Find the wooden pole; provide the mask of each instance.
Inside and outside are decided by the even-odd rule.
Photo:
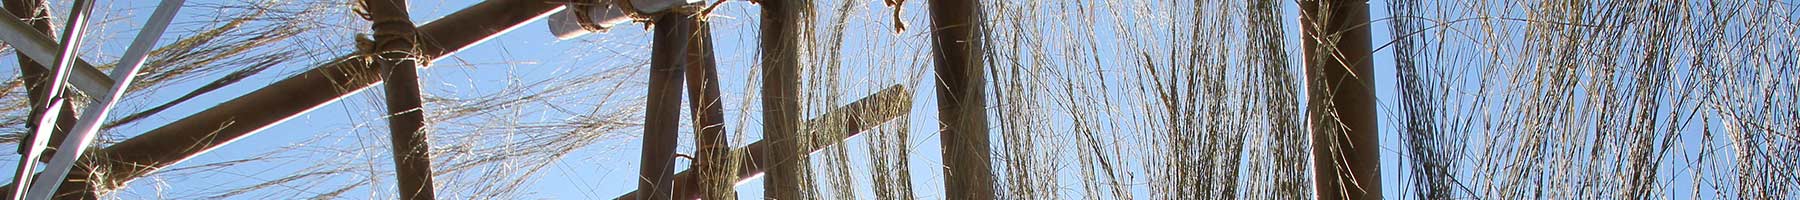
[[[804,125],[825,133],[813,135],[815,141],[826,141],[815,145],[802,147],[805,154],[813,153],[872,129],[880,124],[897,119],[908,112],[912,105],[910,91],[901,85],[896,85],[841,107],[835,108],[817,118],[808,120]],[[768,151],[774,143],[766,139],[729,152],[739,158],[736,163],[728,166],[736,166],[733,184],[761,176],[770,168],[771,160],[782,160],[774,158],[755,156],[755,154]],[[676,196],[681,200],[702,199],[698,195],[687,191],[698,182],[694,169],[677,173],[675,177],[677,194],[685,194],[690,196]],[[636,190],[614,199],[625,200],[637,200],[640,195]]]
[[[673,196],[674,159],[678,136],[681,93],[689,38],[695,31],[693,21],[686,14],[674,13],[660,14],[655,20],[648,96],[643,140],[638,191],[648,191],[647,195],[641,197],[646,200],[668,200]]]
[[[66,184],[85,184],[90,180],[96,180],[99,188],[114,188],[132,179],[187,159],[236,140],[381,82],[385,77],[378,74],[376,66],[346,59],[305,71],[148,132],[89,154],[103,157],[83,160],[98,162],[92,165],[100,167],[106,177],[91,177],[99,174],[75,173]],[[480,3],[419,27],[421,57],[436,59],[467,48],[560,9],[561,5],[535,0],[491,0]],[[84,186],[69,186],[60,188],[88,188]]]
[[[765,199],[810,199],[805,186],[809,176],[805,171],[808,166],[809,157],[802,150],[797,142],[801,139],[799,130],[805,130],[800,126],[799,89],[800,52],[802,47],[799,42],[803,34],[802,29],[809,28],[813,9],[812,1],[800,0],[762,1],[761,43],[763,75],[762,96],[764,113],[763,139],[771,148],[759,155],[773,159],[764,186]]]
[[[376,61],[384,73],[386,101],[388,108],[390,133],[396,170],[396,176],[400,199],[415,200],[434,199],[428,140],[417,70],[420,64],[415,41],[417,33],[407,11],[407,0],[362,0],[371,17]]]
[[[732,157],[723,124],[725,120],[720,95],[719,77],[713,53],[709,23],[691,18],[682,18],[689,21],[689,29],[694,30],[690,35],[685,60],[688,67],[685,74],[690,83],[687,84],[690,109],[696,134],[696,153],[692,168],[702,174],[698,180],[685,182],[677,180],[677,184],[697,184],[684,186],[695,190],[675,190],[677,197],[705,197],[702,199],[732,199],[737,196],[732,187],[736,181],[734,167],[728,165],[743,157]]]
[[[1326,200],[1347,199],[1366,200],[1381,199],[1377,118],[1372,75],[1368,6],[1366,0],[1304,0],[1300,2],[1302,17],[1300,21],[1303,33],[1302,37],[1308,80],[1308,116],[1312,131],[1315,186],[1318,197]]]
[[[937,90],[942,131],[941,138],[946,169],[946,190],[951,199],[971,199],[978,200],[995,199],[994,181],[991,172],[988,123],[986,114],[984,62],[984,40],[982,36],[981,1],[969,0],[932,0],[928,3],[933,29],[933,42],[936,76],[939,80]]]

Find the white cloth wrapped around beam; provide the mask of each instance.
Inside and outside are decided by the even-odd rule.
[[[631,16],[627,15],[623,9],[610,4],[599,4],[591,6],[574,6],[555,13],[549,17],[548,22],[551,32],[559,39],[569,39],[595,32],[603,32],[617,25],[632,20]],[[582,10],[587,14],[578,14],[576,10]],[[586,26],[582,23],[588,23]],[[584,20],[582,16],[586,16]]]
[[[620,24],[631,21],[633,17],[632,13],[643,16],[651,15],[688,5],[701,5],[704,1],[699,0],[591,0],[587,1],[577,1],[570,4],[569,8],[553,14],[548,18],[548,25],[553,35],[560,39],[569,39],[595,32],[603,32]]]

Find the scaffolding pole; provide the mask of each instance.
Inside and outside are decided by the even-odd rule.
[[[48,28],[40,29],[32,23],[27,23],[14,13],[8,12],[0,12],[0,40],[15,49],[22,58],[27,58],[38,61],[53,61],[57,59],[59,50],[58,43],[45,32],[39,32]],[[92,64],[76,57],[72,57],[73,67],[68,82],[83,94],[94,95],[100,95],[110,93],[109,87],[115,83],[108,75],[94,68]],[[48,65],[36,65],[46,70],[55,70],[54,66]],[[29,10],[28,5],[13,5],[10,0],[8,6],[19,6]],[[44,16],[28,16],[35,18],[48,18]],[[16,9],[12,7],[8,7],[9,10]]]
[[[31,53],[40,54],[40,60],[46,60],[47,55],[52,55],[53,41],[43,35],[51,32],[48,9],[43,0],[5,0],[6,15],[0,18],[5,18],[5,39],[7,43],[17,45],[15,41],[31,40],[38,43],[30,45],[40,47],[32,50],[16,49],[20,70],[21,79],[27,84],[28,116],[27,122],[37,122],[48,112],[48,108],[59,107],[55,126],[46,128],[51,129],[51,137],[40,137],[33,134],[23,134],[17,151],[21,156],[16,167],[13,182],[29,182],[42,154],[52,154],[54,147],[44,148],[50,141],[59,140],[66,136],[66,130],[70,130],[76,120],[73,108],[62,105],[50,105],[43,97],[49,96],[44,92],[53,84],[46,84],[45,75],[52,68],[39,63],[26,54]],[[5,188],[10,199],[24,199],[26,190],[25,183]],[[27,133],[36,133],[39,128],[35,123],[27,123]],[[14,16],[28,16],[26,19]]]
[[[986,106],[984,63],[985,40],[982,36],[981,1],[963,0],[930,0],[928,4],[932,28],[934,56],[940,119],[942,128],[941,139],[945,165],[945,188],[950,199],[988,200],[995,199],[994,180],[992,174]]]
[[[64,94],[62,85],[66,82],[75,61],[79,56],[80,45],[85,37],[86,25],[93,6],[92,0],[74,0],[65,26],[60,47],[54,61],[49,80],[41,83],[47,85],[38,98],[47,103],[40,113],[32,113],[38,116],[37,121],[31,122],[37,127],[57,127],[64,106],[69,106],[68,96]],[[59,154],[53,154],[51,162],[43,168],[43,174],[33,178],[25,176],[36,168],[35,161],[44,150],[53,128],[39,128],[32,131],[28,137],[33,138],[27,151],[28,155],[22,155],[22,161],[17,170],[20,183],[39,183],[34,185],[14,185],[12,189],[28,188],[29,192],[24,194],[25,199],[49,199],[57,184],[53,181],[58,181],[67,174],[69,164],[73,163],[73,158],[63,158],[78,156],[85,149],[85,141],[71,153],[68,149]],[[70,147],[71,138],[64,137],[60,147]],[[59,165],[59,161],[69,162]],[[37,179],[50,179],[49,183],[43,180]]]
[[[101,158],[83,160],[97,161],[105,177],[83,177],[79,179],[104,181],[95,184],[99,188],[114,188],[132,179],[187,159],[249,135],[367,88],[383,80],[374,66],[354,60],[342,59],[287,78],[135,137],[113,145],[92,154]],[[421,57],[439,59],[536,20],[564,6],[541,0],[491,0],[480,3],[419,27]],[[359,52],[351,55],[361,55],[369,52]],[[95,176],[82,173],[76,175]]]
[[[1319,199],[1328,200],[1344,199],[1367,200],[1381,199],[1380,165],[1377,117],[1373,86],[1368,7],[1366,0],[1304,0],[1300,2],[1303,49],[1307,75],[1308,119],[1311,123],[1315,189]]]
[[[812,146],[802,147],[805,154],[810,154],[858,135],[886,122],[895,120],[908,113],[912,105],[911,101],[913,97],[907,88],[899,85],[894,85],[844,106],[832,109],[819,117],[806,121],[806,127],[814,127],[817,132],[811,140],[821,142]],[[734,156],[739,158],[736,163],[727,166],[736,166],[736,175],[732,185],[740,184],[747,180],[761,176],[771,168],[771,160],[784,160],[760,154],[769,151],[774,142],[765,139],[730,152]],[[698,181],[694,170],[687,170],[676,174],[674,178],[676,183],[675,194],[691,195],[677,197],[682,200],[701,199],[694,193],[684,192],[691,190],[694,183]],[[638,200],[637,190],[615,198],[621,200]]]
[[[59,146],[68,148],[58,152],[49,162],[39,180],[30,181],[31,185],[30,196],[34,199],[48,199],[56,196],[62,181],[75,166],[82,155],[92,143],[109,113],[126,91],[118,88],[128,88],[142,67],[151,50],[163,34],[185,1],[181,0],[162,0],[128,48],[108,79],[119,80],[108,88],[115,88],[102,96],[97,96],[87,109],[83,109],[81,118]],[[71,194],[83,197],[91,197],[96,194],[89,192]],[[71,190],[84,190],[89,188],[67,188]]]

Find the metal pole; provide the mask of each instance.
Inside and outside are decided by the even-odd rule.
[[[58,55],[55,60],[50,80],[42,84],[48,85],[40,98],[46,101],[49,107],[37,116],[41,116],[35,123],[37,127],[54,127],[63,107],[67,105],[61,86],[66,80],[73,65],[72,61],[79,56],[80,44],[85,37],[86,22],[91,11],[93,2],[89,0],[74,0],[70,15],[67,19],[62,39],[62,46]],[[30,180],[26,179],[27,183],[42,183],[45,178],[53,182],[29,186],[14,186],[14,188],[29,187],[31,191],[26,195],[26,199],[48,199],[57,185],[54,181],[58,181],[67,174],[69,164],[73,163],[73,158],[66,158],[80,155],[85,147],[85,141],[80,146],[68,145],[75,138],[64,138],[65,149],[59,154],[55,154],[49,166],[44,169],[44,174],[37,180]],[[34,139],[28,152],[35,153],[42,151],[44,139],[50,137],[52,128],[38,128],[31,134]],[[22,162],[21,172],[30,171],[32,166],[31,162]],[[25,158],[36,158],[36,155],[26,155]],[[76,147],[72,152],[65,147]],[[65,160],[69,163],[58,163]]]
[[[32,182],[31,196],[37,199],[47,199],[55,195],[61,181],[74,166],[98,133],[100,126],[112,108],[127,90],[115,89],[103,96],[97,98],[90,108],[84,109],[81,117],[70,134],[71,137],[65,138],[60,146],[65,148],[54,156],[49,163],[42,178]],[[185,0],[164,0],[158,6],[128,48],[109,78],[117,81],[109,88],[128,88],[143,65],[151,49],[160,38],[183,4]]]
[[[1370,200],[1382,198],[1379,168],[1378,128],[1373,85],[1370,40],[1368,8],[1366,0],[1305,0],[1300,2],[1302,36],[1308,80],[1308,118],[1311,124],[1315,185],[1317,197],[1326,200],[1345,199]]]
[[[813,9],[812,1],[796,1],[779,0],[760,2],[762,10],[761,35],[763,78],[762,88],[763,120],[763,139],[772,147],[757,155],[776,159],[770,167],[769,176],[764,185],[764,199],[808,199],[803,185],[807,180],[808,155],[802,152],[798,142],[801,117],[799,99],[800,47],[800,40],[803,35],[802,28],[809,28]]]
[[[382,78],[376,71],[376,67],[359,61],[341,60],[293,76],[138,136],[100,150],[92,155],[103,156],[92,160],[102,163],[106,177],[85,177],[86,180],[98,180],[99,188],[113,188],[133,178],[145,175],[157,169],[171,165],[231,142],[381,82]],[[533,21],[561,8],[561,4],[553,4],[538,0],[490,0],[475,5],[419,27],[421,49],[420,56],[435,59],[441,58]],[[72,182],[63,184],[82,184]]]
[[[656,17],[655,22],[648,95],[643,138],[639,181],[637,185],[639,191],[651,191],[641,199],[655,200],[668,200],[673,195],[674,159],[678,136],[682,81],[689,36],[694,33],[693,21],[688,15],[679,13],[667,13]]]
[[[809,120],[805,123],[807,127],[813,127],[822,134],[817,134],[813,141],[827,141],[814,146],[804,147],[802,153],[809,154],[837,144],[886,122],[898,119],[909,111],[912,106],[910,90],[902,86],[895,85],[844,106],[833,109],[817,118]],[[771,160],[782,160],[775,158],[757,156],[758,153],[769,151],[775,142],[766,139],[729,152],[740,159],[735,164],[726,166],[736,166],[736,180],[732,184],[740,184],[744,181],[761,176],[771,167]],[[696,170],[686,170],[675,175],[676,188],[674,188],[675,193],[690,196],[677,196],[682,200],[701,199],[697,194],[688,192],[697,181]],[[639,199],[637,190],[614,199],[627,200]]]
[[[941,138],[946,169],[946,190],[951,199],[971,199],[982,200],[995,198],[994,181],[991,172],[989,137],[986,109],[984,63],[982,55],[985,43],[982,33],[981,5],[979,1],[965,0],[930,0],[928,4],[933,28],[933,42],[936,76],[939,80],[937,90],[940,117],[942,128]]]
[[[45,147],[48,142],[66,134],[76,120],[72,108],[62,105],[49,105],[42,97],[49,96],[43,91],[54,84],[46,84],[44,75],[51,68],[34,61],[29,56],[19,56],[18,60],[22,79],[27,83],[28,111],[28,121],[35,122],[40,120],[45,112],[59,112],[56,127],[42,127],[52,130],[50,137],[41,137],[26,133],[17,149],[21,157],[16,167],[14,182],[28,182],[33,174],[41,155],[47,153]],[[48,10],[43,0],[4,0],[6,11],[14,14],[3,17],[14,23],[8,24],[8,31],[20,35],[40,35],[51,31]],[[25,183],[8,188],[10,199],[24,199]],[[27,124],[29,133],[36,133],[39,128],[34,124]],[[39,54],[50,55],[49,48],[43,48]],[[60,106],[62,109],[52,111],[44,109]],[[29,20],[30,24],[22,23],[15,20]],[[13,15],[29,16],[31,18],[18,18]],[[17,50],[19,55],[26,54],[25,50]],[[47,47],[53,42],[42,42]]]
[[[407,11],[407,0],[364,0],[364,4],[371,16],[376,61],[385,75],[385,90],[393,157],[395,163],[397,184],[400,199],[415,200],[434,199],[430,151],[421,96],[421,91],[417,72],[420,58],[415,55],[417,50],[415,43],[417,33]]]
[[[60,49],[56,40],[42,32],[32,24],[24,22],[17,14],[0,12],[0,39],[15,49],[21,57],[39,61],[52,61],[57,60]],[[96,69],[90,63],[75,57],[71,57],[74,67],[70,69],[73,76],[69,78],[68,83],[73,86],[84,94],[95,95],[107,94],[114,81],[104,73]],[[36,65],[46,70],[55,70],[54,66],[42,65]],[[28,16],[33,18],[42,17],[46,18],[49,16]],[[27,5],[17,5],[22,7]],[[7,6],[16,6],[11,4]]]
[[[734,158],[729,154],[730,148],[723,125],[724,120],[716,62],[713,56],[713,49],[709,23],[700,19],[689,23],[695,31],[690,34],[686,57],[687,64],[686,79],[690,81],[687,85],[690,109],[696,134],[696,153],[692,168],[702,174],[701,179],[687,182],[676,181],[676,184],[698,184],[676,186],[677,197],[697,197],[704,196],[708,199],[729,199],[737,197],[732,187],[735,182],[733,169],[728,166]],[[693,188],[693,190],[679,190],[679,188]]]

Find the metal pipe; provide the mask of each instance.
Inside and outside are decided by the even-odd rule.
[[[46,154],[46,145],[50,140],[59,139],[57,135],[65,135],[67,130],[71,128],[75,120],[72,108],[62,105],[50,105],[42,97],[47,96],[44,91],[53,84],[45,84],[44,75],[50,69],[26,56],[20,56],[18,60],[21,78],[27,83],[28,111],[28,121],[33,122],[40,120],[45,112],[59,112],[56,127],[43,127],[52,130],[51,137],[41,137],[31,134],[25,134],[18,146],[18,152],[21,156],[14,172],[14,182],[27,183],[34,175],[34,170],[40,159],[39,155]],[[5,7],[9,13],[7,19],[22,20],[29,19],[30,24],[19,23],[19,26],[26,26],[22,32],[47,33],[51,31],[48,10],[43,0],[4,0]],[[21,184],[6,188],[10,199],[25,199],[25,193],[17,191],[27,191],[26,184]],[[29,133],[36,133],[39,128],[34,124],[27,124]],[[16,18],[11,15],[24,15],[32,18]],[[46,109],[59,107],[62,109],[52,110]]]
[[[820,134],[814,134],[811,140],[819,142],[812,146],[803,147],[805,154],[810,154],[858,135],[886,122],[898,119],[910,111],[913,97],[908,89],[900,85],[894,85],[844,106],[832,109],[819,117],[806,121],[806,127],[815,127]],[[774,143],[765,139],[729,152],[739,158],[735,164],[726,166],[736,166],[736,180],[732,185],[741,184],[745,181],[762,176],[771,166],[770,160],[781,160],[766,155]],[[677,198],[682,200],[701,199],[696,193],[684,192],[690,190],[698,180],[695,170],[686,170],[675,175],[675,193],[688,195]],[[638,199],[637,190],[614,198],[622,200]]]
[[[956,0],[929,0],[928,6],[932,23],[934,57],[938,87],[937,92],[942,130],[941,138],[945,164],[946,194],[951,194],[950,199],[971,199],[982,200],[995,198],[994,181],[992,176],[988,126],[986,109],[984,47],[982,12],[980,1]]]
[[[126,90],[111,90],[103,96],[97,97],[89,108],[84,109],[81,117],[67,138],[63,140],[60,146],[64,148],[52,158],[44,170],[45,173],[31,184],[30,196],[36,199],[48,199],[55,195],[61,181],[77,163],[77,159],[85,152],[98,133],[100,126]],[[109,78],[117,81],[109,88],[128,88],[140,70],[151,49],[160,38],[183,4],[185,0],[163,0],[155,10],[128,48]]]
[[[102,158],[84,159],[102,162],[105,177],[85,177],[96,182],[98,188],[114,188],[133,178],[145,175],[157,169],[171,165],[244,137],[367,88],[382,81],[382,77],[376,73],[376,67],[357,60],[342,59],[271,84],[262,88],[98,151],[93,154]],[[563,7],[543,0],[491,0],[480,3],[419,27],[421,57],[439,59],[540,18]],[[365,50],[353,55],[370,53]]]
[[[40,116],[35,127],[55,127],[61,113],[62,107],[67,105],[62,85],[66,80],[73,66],[73,62],[79,55],[81,42],[84,38],[88,16],[91,12],[93,2],[89,0],[74,0],[70,15],[67,19],[61,43],[62,45],[51,72],[51,78],[42,84],[48,85],[39,98],[45,101],[49,107],[36,115]],[[44,147],[44,140],[51,136],[52,128],[39,128],[30,133],[33,140],[30,147],[29,153],[40,153]],[[56,186],[54,182],[35,186],[14,186],[15,188],[22,187],[29,187],[31,192],[26,194],[26,199],[48,199],[50,191]],[[59,180],[68,172],[67,165],[58,170],[56,163],[59,159],[53,159],[51,165],[44,169],[44,175],[37,177]],[[66,150],[59,154],[53,156],[62,159],[63,155],[78,156],[81,150],[77,149],[74,153],[70,153]],[[22,162],[20,172],[29,171],[33,168],[31,162]],[[27,183],[44,181],[24,179]],[[36,158],[36,155],[26,155],[25,158]],[[64,144],[68,144],[69,138],[64,138]]]
[[[435,199],[429,146],[417,69],[420,65],[416,52],[415,40],[417,33],[407,11],[407,0],[363,0],[364,5],[371,17],[371,28],[374,34],[374,58],[385,75],[385,90],[393,158],[395,163],[398,192],[400,199],[413,200]]]
[[[23,57],[40,61],[57,60],[59,49],[58,44],[54,39],[42,32],[38,32],[33,26],[23,21],[17,16],[12,13],[0,12],[0,40],[5,42],[16,50]],[[72,77],[67,82],[85,94],[95,95],[109,93],[109,86],[115,82],[104,73],[95,68],[88,62],[81,60],[77,57],[73,57]],[[55,70],[54,66],[42,65],[37,65],[48,70]]]
[[[686,60],[685,55],[690,42],[690,37],[696,30],[693,26],[694,20],[685,14],[677,13],[661,14],[655,19],[654,36],[652,47],[651,67],[648,85],[648,95],[644,129],[639,180],[637,184],[638,191],[651,191],[641,199],[655,200],[668,200],[673,194],[674,157],[678,139],[681,91]]]
[[[697,181],[681,182],[676,180],[676,184],[694,184],[676,186],[676,197],[694,197],[705,196],[709,199],[729,199],[737,197],[731,185],[737,181],[729,176],[735,173],[728,166],[733,159],[742,159],[742,157],[732,157],[723,124],[725,120],[721,98],[717,65],[714,56],[709,22],[696,20],[690,23],[694,32],[690,34],[689,43],[686,53],[686,62],[689,67],[686,71],[686,79],[690,81],[687,85],[690,109],[696,134],[696,151],[692,169],[705,175]],[[679,188],[693,188],[693,190],[679,190]]]
[[[1299,2],[1301,9],[1301,24],[1308,88],[1308,119],[1311,125],[1315,186],[1317,197],[1325,200],[1346,199],[1370,200],[1381,199],[1380,166],[1377,116],[1374,95],[1370,40],[1368,6],[1366,0],[1304,0]]]
[[[805,171],[808,166],[808,157],[796,141],[800,136],[798,130],[804,130],[800,123],[801,113],[799,101],[799,78],[801,63],[801,47],[799,41],[803,35],[802,28],[810,28],[813,12],[811,1],[794,1],[779,0],[760,2],[762,10],[761,37],[763,76],[762,90],[763,120],[763,141],[768,141],[771,147],[759,154],[778,159],[770,167],[769,176],[764,185],[764,199],[811,199],[803,192],[810,191],[802,187],[809,176]]]

